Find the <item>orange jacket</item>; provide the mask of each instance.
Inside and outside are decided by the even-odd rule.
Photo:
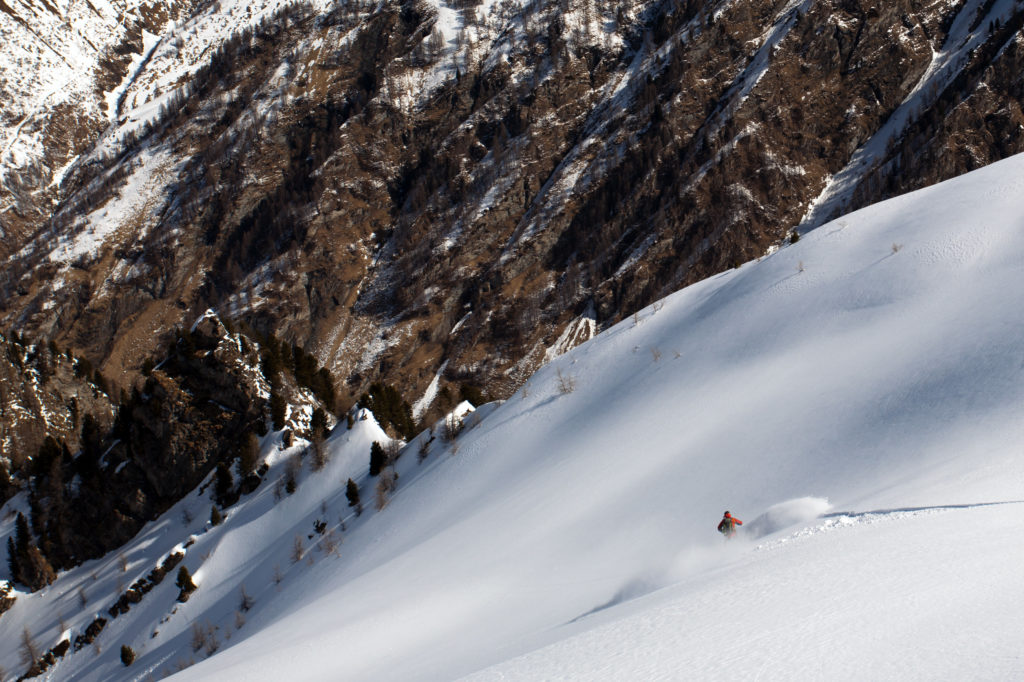
[[[730,515],[724,516],[719,525],[720,532],[726,532],[731,533],[735,532],[735,525],[743,525],[742,521]],[[727,524],[729,528],[723,531],[722,524]]]

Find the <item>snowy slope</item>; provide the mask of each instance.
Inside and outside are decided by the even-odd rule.
[[[1019,304],[1024,276],[1024,158],[1017,157],[955,181],[882,204],[830,224],[770,257],[686,289],[547,366],[517,395],[460,438],[459,451],[350,537],[339,565],[320,568],[317,580],[285,586],[276,612],[242,642],[189,671],[190,677],[277,678],[298,671],[312,679],[453,679],[495,664],[475,679],[654,679],[751,677],[958,679],[968,670],[995,680],[1021,676],[1021,613],[1003,607],[1024,598],[1018,572],[1024,549],[1012,541],[1024,526],[1024,466],[1018,457],[1024,430],[1024,317]],[[723,547],[712,528],[725,507],[750,521],[772,505],[808,495],[829,499],[835,509],[856,512]],[[576,382],[573,393],[560,393],[558,373]],[[644,593],[627,607],[601,608]]]
[[[551,362],[508,402],[476,411],[452,446],[436,431],[422,464],[414,441],[399,461],[398,490],[384,510],[375,511],[365,475],[369,443],[384,436],[371,420],[340,428],[329,442],[334,457],[322,473],[305,472],[297,493],[274,505],[273,483],[290,451],[274,451],[268,482],[233,509],[224,525],[201,533],[209,496],[188,498],[198,520],[183,528],[181,508],[155,522],[125,550],[133,576],[144,572],[193,532],[185,561],[200,587],[186,604],[175,606],[173,576],[103,631],[98,653],[87,648],[56,664],[52,679],[140,679],[182,669],[181,679],[482,680],[517,679],[1019,679],[1024,673],[1024,632],[1022,566],[1024,516],[1024,316],[1019,302],[1024,283],[1024,157],[1015,157],[958,179],[845,216],[763,259],[689,287]],[[17,669],[17,638],[27,625],[45,648],[59,641],[57,610],[71,605],[78,586],[97,575],[95,593],[116,596],[117,560],[112,556],[70,572],[0,617],[0,658],[10,673]],[[310,547],[315,519],[326,519],[342,540],[335,554]],[[726,545],[713,529],[725,508],[747,522],[740,537]],[[361,482],[366,513],[352,518],[343,494],[349,475]],[[189,645],[195,627],[216,629],[218,650],[210,655]],[[140,658],[127,669],[117,659],[119,646],[129,644]],[[254,606],[237,620],[242,584]],[[296,536],[309,554],[295,564],[290,560]],[[79,632],[92,617],[80,614],[66,624]],[[99,613],[110,600],[94,598]]]

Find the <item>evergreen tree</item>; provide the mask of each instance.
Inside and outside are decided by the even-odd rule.
[[[26,555],[31,541],[31,536],[28,522],[23,513],[19,512],[16,519],[15,541],[15,545],[19,558]]]
[[[318,438],[322,440],[326,437],[327,425],[327,419],[326,414],[322,408],[318,407],[313,410],[311,421],[311,425],[312,437],[314,440]]]
[[[124,666],[130,666],[134,662],[136,655],[133,649],[127,645],[121,645],[120,658]]]
[[[371,446],[369,474],[375,476],[379,475],[385,464],[386,458],[384,450],[380,443],[375,440]]]
[[[346,485],[346,497],[350,507],[358,507],[360,504],[359,488],[353,479],[349,478]]]
[[[239,469],[243,477],[248,475],[254,472],[258,466],[260,453],[259,444],[259,439],[255,433],[249,432],[243,439],[239,454]]]
[[[197,588],[186,566],[182,565],[179,569],[176,580],[176,585],[180,591],[177,601],[182,602],[187,601],[191,593],[195,591]]]
[[[227,506],[231,503],[230,499],[232,495],[234,485],[234,481],[228,466],[222,462],[217,465],[215,476],[215,496],[217,503],[223,506]]]
[[[211,509],[210,522],[212,526],[219,526],[223,521],[223,517],[216,505],[212,505]]]
[[[272,421],[276,430],[281,430],[285,427],[286,411],[287,405],[283,397],[277,391],[271,391],[270,398],[270,408]]]
[[[21,573],[19,557],[15,545],[14,537],[8,537],[7,544],[9,573],[12,581],[21,582]]]

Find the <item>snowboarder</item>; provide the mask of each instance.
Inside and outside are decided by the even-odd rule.
[[[737,518],[733,517],[729,511],[725,511],[724,515],[717,528],[720,533],[722,533],[725,538],[732,538],[736,533],[736,526],[744,523]]]

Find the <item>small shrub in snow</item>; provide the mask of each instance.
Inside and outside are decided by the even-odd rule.
[[[279,566],[280,565],[275,565],[273,574],[272,578],[275,584],[279,586],[282,581],[283,581],[284,577]]]
[[[662,355],[661,350],[656,347],[652,347],[651,350],[652,357],[654,362],[656,363],[661,360]]]
[[[120,553],[118,556],[118,565],[120,572],[125,573],[128,568],[128,559],[124,553]]]
[[[464,423],[461,418],[454,414],[450,414],[445,418],[444,427],[444,438],[447,442],[451,442],[455,440],[464,428]]]
[[[392,469],[389,468],[381,472],[376,487],[376,508],[378,511],[384,509],[390,501],[391,495],[395,489],[397,477]]]
[[[315,436],[310,447],[312,458],[312,467],[314,471],[320,471],[326,466],[329,460],[329,452],[322,439]]]
[[[236,610],[235,619],[235,629],[239,630],[246,624],[246,619],[242,612]]]
[[[187,525],[191,524],[194,518],[189,508],[186,507],[182,509],[182,519],[183,525]]]
[[[193,652],[198,652],[206,647],[209,639],[209,632],[206,626],[197,622],[193,622],[191,629],[190,644]]]
[[[208,637],[204,647],[204,650],[207,656],[211,656],[213,654],[219,649],[220,643],[216,632],[219,628],[208,626]]]
[[[216,505],[212,505],[211,510],[210,520],[211,526],[219,526],[223,521],[223,517]]]
[[[40,649],[33,637],[27,626],[22,630],[20,645],[20,652],[23,664],[27,666],[33,665],[40,657]]]
[[[325,554],[337,556],[340,543],[340,541],[334,529],[329,529],[323,536],[321,540],[321,549]]]
[[[427,457],[429,453],[430,444],[434,441],[433,437],[421,439],[418,449],[418,463],[422,463]]]
[[[388,442],[386,446],[384,447],[386,460],[386,465],[389,466],[398,460],[402,453],[403,449],[403,445],[401,441],[393,440]]]
[[[293,546],[291,554],[291,560],[293,564],[301,561],[304,556],[304,549],[302,540],[302,536],[297,534],[294,538]]]
[[[894,242],[892,245],[892,253],[894,254],[899,252],[902,248],[902,244],[896,243]]]
[[[196,664],[193,658],[189,659],[181,659],[175,663],[175,671],[180,672]]]
[[[285,491],[290,495],[296,491],[297,487],[297,479],[301,469],[301,462],[299,458],[293,456],[287,461],[285,469]]]
[[[252,607],[254,602],[251,596],[247,592],[243,583],[240,588],[240,597],[239,610],[242,612],[248,612]]]
[[[560,368],[557,370],[558,384],[560,393],[567,394],[574,392],[576,385],[575,377],[571,375],[564,375]]]
[[[800,240],[800,236],[798,231],[795,230],[791,233],[790,238],[790,242],[791,244],[795,244]]]
[[[120,660],[125,667],[130,666],[135,661],[136,655],[133,649],[127,645],[122,645],[120,651]]]

